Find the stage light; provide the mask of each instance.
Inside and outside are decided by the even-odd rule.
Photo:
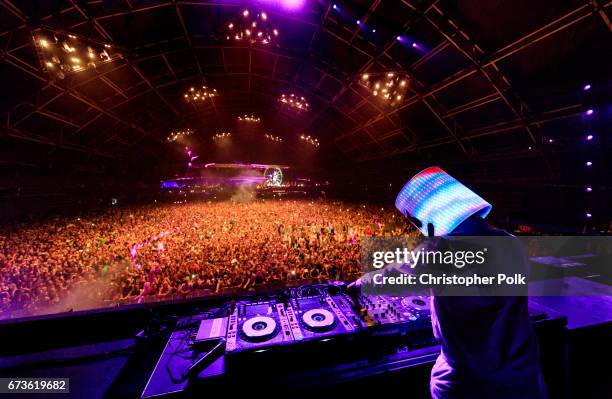
[[[590,84],[586,84],[583,88],[584,91],[589,91],[591,89],[591,85]]]
[[[357,25],[360,25],[361,23],[360,19],[359,21],[358,19],[356,22]]]
[[[303,96],[297,96],[293,93],[288,95],[282,94],[278,99],[278,101],[294,110],[299,111],[310,111],[310,105]]]
[[[320,144],[318,140],[318,139],[315,138],[308,135],[302,135],[301,134],[300,139],[315,147],[318,147]]]
[[[594,110],[592,108],[587,110],[586,109],[585,114],[588,116],[590,116],[594,114]]]
[[[111,47],[101,43],[74,35],[56,31],[48,28],[38,29],[33,35],[34,41],[37,44],[36,49],[43,69],[53,78],[64,79],[67,74],[78,72],[88,69],[95,68],[100,64],[111,62],[123,57],[119,52],[109,50]]]
[[[229,132],[223,132],[215,134],[212,138],[215,142],[216,141],[226,138],[227,138],[231,136],[231,133]]]
[[[591,186],[587,186],[585,189],[586,192],[592,192],[593,190]]]
[[[271,134],[265,134],[265,138],[271,141],[278,142],[283,142],[283,139],[277,136],[275,136]]]
[[[216,89],[209,88],[205,86],[196,87],[192,86],[184,93],[184,97],[187,102],[191,102],[195,103],[204,101],[210,98],[216,97],[218,93]]]
[[[419,45],[415,42],[413,42],[412,45],[413,48],[417,48],[418,46]]]
[[[168,143],[169,142],[173,142],[183,137],[189,136],[189,135],[193,134],[193,130],[188,128],[186,129],[181,129],[172,131],[167,138]],[[189,147],[185,147],[185,151],[189,151]]]
[[[554,141],[554,139],[550,138],[552,139],[548,139],[548,143],[553,143]]]
[[[401,41],[402,38],[400,38],[402,37],[398,35],[396,38],[397,41]]]
[[[383,73],[365,73],[361,75],[360,83],[364,86],[371,90],[373,96],[381,98],[383,101],[392,106],[398,105],[405,97],[408,87],[408,78],[401,73],[395,72],[387,72]]]
[[[592,214],[588,212],[585,214],[586,219],[587,218],[592,218]]]
[[[257,123],[261,122],[261,118],[256,116],[253,114],[245,114],[237,117],[238,121],[253,123]]]
[[[226,24],[227,28],[223,35],[226,40],[231,40],[240,41],[245,40],[253,44],[260,44],[267,45],[273,42],[273,37],[278,36],[278,30],[270,25],[267,13],[261,12],[251,17],[251,13],[245,9],[242,13],[242,18],[238,17]]]
[[[586,167],[591,167],[593,165],[592,161],[587,161],[585,164]]]
[[[373,31],[371,32],[376,33],[376,29],[375,28],[371,30]]]
[[[593,140],[594,136],[590,134],[586,136],[586,140],[589,141]]]
[[[337,4],[333,4],[332,8],[335,10],[339,9],[338,8]]]

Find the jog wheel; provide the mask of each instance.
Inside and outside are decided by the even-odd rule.
[[[416,296],[408,296],[403,298],[401,302],[404,307],[418,312],[430,312],[430,300],[428,297]]]
[[[313,331],[328,331],[334,328],[336,322],[335,318],[331,312],[325,309],[312,309],[305,312],[302,316],[302,320],[306,327],[307,328]]]
[[[277,335],[278,331],[276,322],[273,318],[265,316],[256,316],[245,321],[242,326],[242,332],[244,335],[246,340],[257,342],[267,341]]]

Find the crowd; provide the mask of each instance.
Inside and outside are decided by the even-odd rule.
[[[360,271],[360,241],[363,236],[414,234],[408,223],[392,208],[324,201],[256,200],[248,203],[227,201],[143,206],[136,208],[114,208],[103,213],[68,218],[60,217],[43,222],[1,227],[0,235],[0,317],[96,307],[106,304],[130,301],[137,302],[206,293],[214,294],[230,288],[240,291],[252,290],[264,284],[276,283],[285,284],[291,280],[312,279],[317,281],[343,279]]]

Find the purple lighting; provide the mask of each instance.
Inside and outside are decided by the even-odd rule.
[[[417,48],[418,46],[419,45],[415,42],[413,42],[412,45],[413,48]]]
[[[588,116],[590,116],[594,114],[594,110],[592,108],[587,110],[586,110],[585,114]]]
[[[586,218],[591,218],[592,216],[592,214],[587,212],[585,215]]]
[[[305,1],[306,0],[261,0],[261,3],[266,3],[271,5],[276,6],[289,10],[296,10],[300,8],[304,5]]]
[[[592,192],[593,190],[591,186],[587,186],[585,189],[586,192]]]
[[[337,4],[333,4],[332,8],[335,10],[339,9],[338,8]]]
[[[586,136],[586,140],[589,141],[593,140],[594,136],[590,134]]]
[[[584,164],[588,167],[590,167],[594,164],[590,161],[588,161]]]
[[[584,91],[589,91],[591,89],[591,85],[590,84],[586,84],[583,88]]]
[[[397,41],[401,41],[402,39],[402,37],[398,35],[396,38]]]
[[[360,19],[359,21],[358,19],[356,22],[357,25],[360,25],[361,23]]]

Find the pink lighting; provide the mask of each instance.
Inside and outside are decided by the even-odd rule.
[[[586,136],[586,140],[589,141],[593,140],[594,136],[590,134]]]
[[[591,218],[592,216],[592,214],[587,212],[585,215],[586,218]]]
[[[592,192],[593,190],[591,186],[587,186],[585,190],[587,192]]]
[[[584,164],[588,167],[590,167],[594,164],[590,161],[588,161]]]
[[[593,109],[590,109],[586,110],[585,114],[588,116],[590,116],[594,114],[594,110]]]

